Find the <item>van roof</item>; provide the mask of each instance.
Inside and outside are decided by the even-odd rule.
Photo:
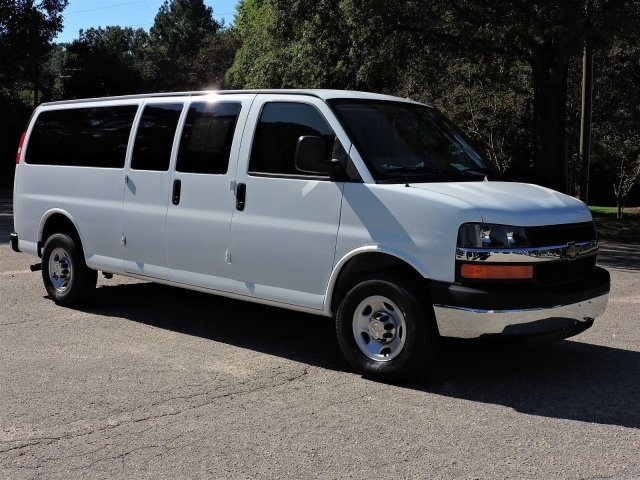
[[[104,97],[67,100],[43,103],[42,106],[71,104],[76,103],[95,102],[119,100],[133,100],[149,98],[174,97],[191,97],[211,95],[254,94],[285,95],[295,95],[312,96],[325,100],[338,98],[403,101],[407,102],[418,103],[413,100],[387,95],[357,91],[322,89],[254,89],[252,90],[209,90],[197,91],[153,93],[119,96]]]

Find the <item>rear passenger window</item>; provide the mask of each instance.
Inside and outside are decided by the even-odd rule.
[[[317,136],[324,139],[327,159],[331,154],[335,136],[332,130],[318,110],[311,105],[299,103],[274,102],[264,105],[255,134],[249,166],[249,173],[256,173],[294,175],[303,175],[308,176],[308,174],[297,170],[294,163],[294,157],[298,140],[302,136]]]
[[[30,164],[98,167],[107,168],[123,168],[130,132],[137,109],[137,105],[116,106],[66,109],[45,111],[38,116],[28,142],[25,161]]]
[[[137,129],[134,145],[131,168],[138,170],[145,170],[168,171],[172,147],[176,129],[183,106],[180,102],[170,104],[153,104],[145,107]]]
[[[237,120],[241,107],[241,103],[223,102],[210,103],[204,102],[195,102],[190,106],[183,130],[176,167],[177,171],[186,173],[225,174],[228,169],[231,146]]]

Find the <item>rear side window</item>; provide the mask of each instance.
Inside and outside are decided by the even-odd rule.
[[[112,168],[124,168],[128,140],[138,105],[121,106],[97,107],[44,111],[37,117],[28,142],[25,161],[30,164],[77,166]]]
[[[183,106],[182,102],[169,104],[153,104],[145,107],[137,129],[132,158],[131,169],[145,170],[168,171],[173,143],[177,126]]]
[[[310,105],[301,103],[274,102],[265,104],[257,126],[250,159],[249,170],[252,173],[293,175],[309,175],[297,170],[294,163],[294,157],[298,140],[302,136],[317,136],[323,138],[325,142],[326,157],[330,157],[333,146],[335,135],[325,119],[316,108]]]
[[[241,108],[241,104],[236,102],[218,102],[214,103],[196,102],[190,106],[183,130],[176,167],[177,171],[187,173],[216,174],[225,174],[228,169],[231,146],[236,124]]]

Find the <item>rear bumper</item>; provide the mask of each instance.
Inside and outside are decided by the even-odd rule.
[[[430,285],[435,315],[439,331],[442,336],[461,338],[476,338],[488,335],[519,336],[527,336],[557,333],[560,338],[573,335],[589,327],[595,318],[605,312],[608,301],[610,282],[609,272],[601,268],[597,268],[593,276],[580,282],[560,287],[542,287],[522,284],[517,285],[473,287],[435,282]]]
[[[18,247],[18,235],[15,233],[11,233],[10,236],[10,242],[12,250],[19,253],[20,251]]]

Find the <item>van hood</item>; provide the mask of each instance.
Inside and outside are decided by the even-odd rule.
[[[547,188],[535,185],[512,182],[499,182],[486,181],[482,182],[426,183],[411,183],[410,187],[433,192],[452,197],[470,204],[477,208],[484,222],[520,226],[535,226],[585,222],[592,221],[591,215],[586,205],[577,199]]]

